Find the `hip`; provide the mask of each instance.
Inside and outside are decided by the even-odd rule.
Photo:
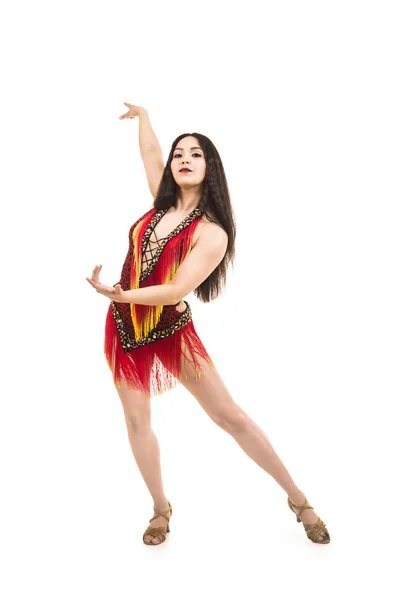
[[[164,305],[158,323],[143,337],[136,339],[129,308],[129,304],[122,303],[118,304],[111,301],[108,311],[107,318],[113,318],[123,349],[127,352],[139,347],[156,342],[167,337],[171,336],[177,331],[189,323],[192,319],[192,314],[190,304],[186,301],[182,301],[176,305]]]

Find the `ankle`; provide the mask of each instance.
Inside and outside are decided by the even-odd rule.
[[[154,500],[154,509],[159,511],[164,512],[169,508],[169,504],[167,499],[165,498],[161,498],[163,499]]]
[[[300,489],[296,488],[294,488],[289,494],[288,492],[288,496],[291,502],[295,504],[299,504],[303,503],[305,499],[305,495],[304,494]]]

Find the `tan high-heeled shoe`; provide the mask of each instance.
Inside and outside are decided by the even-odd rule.
[[[307,536],[312,542],[318,543],[325,544],[330,542],[330,535],[324,523],[319,517],[315,524],[307,524],[303,523]],[[296,514],[297,518],[297,522],[301,522],[300,517],[305,509],[314,509],[309,504],[306,498],[303,505],[299,506],[292,503],[288,496],[288,505],[292,511]],[[295,509],[300,509],[297,513]],[[319,538],[323,537],[323,539]]]
[[[169,525],[169,521],[172,514],[172,506],[168,500],[169,507],[166,511],[162,512],[158,511],[154,505],[154,515],[149,522],[151,522],[156,518],[160,516],[164,517],[168,522],[166,526],[159,526],[155,527],[149,526],[146,530],[143,535],[143,541],[146,545],[152,545],[157,546],[164,542],[166,538],[166,533],[170,532]],[[156,537],[160,539],[160,541],[154,544],[151,539],[151,541],[146,541],[144,538],[146,535],[150,535]]]

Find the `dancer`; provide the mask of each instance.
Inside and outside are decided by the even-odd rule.
[[[315,543],[328,543],[330,539],[328,530],[294,482],[263,431],[232,398],[194,327],[190,304],[182,298],[192,291],[202,302],[209,302],[219,295],[226,280],[227,267],[235,255],[236,226],[223,166],[218,151],[208,137],[198,133],[183,133],[174,140],[165,167],[160,146],[151,125],[147,109],[124,102],[128,110],[120,119],[139,118],[139,146],[150,190],[154,199],[153,206],[132,225],[129,231],[129,249],[123,265],[120,281],[112,286],[103,285],[99,279],[102,265],[97,265],[87,280],[98,292],[110,299],[106,320],[104,350],[124,412],[130,445],[138,467],[154,502],[154,514],[143,536],[144,543],[151,545],[161,544],[166,538],[173,509],[163,490],[158,441],[152,429],[150,399],[171,389],[181,382],[194,397],[213,421],[230,434],[251,459],[274,478],[287,495],[288,506],[303,524],[308,538]]]

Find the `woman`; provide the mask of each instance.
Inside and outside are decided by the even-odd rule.
[[[308,538],[315,542],[328,544],[330,537],[325,525],[317,515],[291,477],[262,430],[233,400],[194,327],[189,303],[181,298],[192,292],[205,303],[218,296],[225,282],[228,263],[233,262],[236,230],[224,169],[216,148],[206,136],[197,133],[180,135],[173,143],[167,162],[164,167],[161,149],[144,108],[125,103],[129,110],[120,119],[139,117],[139,145],[150,189],[154,199],[153,207],[133,224],[129,233],[129,249],[122,271],[120,281],[112,287],[103,285],[99,280],[101,265],[95,266],[91,278],[85,278],[97,291],[112,300],[107,313],[104,350],[124,411],[130,444],[137,464],[154,502],[154,514],[143,536],[144,544],[155,545],[166,540],[172,508],[164,493],[161,474],[159,445],[151,426],[150,398],[174,387],[179,381],[188,389],[215,423],[231,434],[241,448],[262,468],[271,475],[288,495],[288,505],[304,525]]]

